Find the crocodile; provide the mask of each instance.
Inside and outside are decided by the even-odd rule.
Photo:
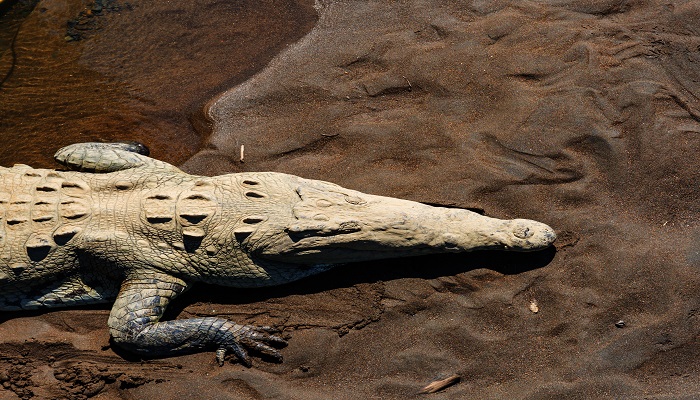
[[[251,366],[250,351],[281,361],[280,349],[286,342],[273,327],[242,325],[216,316],[160,321],[165,309],[172,300],[198,282],[241,288],[263,287],[288,283],[349,262],[446,252],[464,252],[483,249],[530,251],[548,248],[557,237],[553,229],[542,223],[526,219],[500,220],[463,209],[437,207],[411,201],[362,193],[330,183],[276,172],[237,173],[211,177],[190,175],[170,164],[149,157],[147,147],[137,143],[78,143],[60,149],[54,157],[65,169],[37,169],[20,164],[0,170],[0,310],[8,311],[114,302],[107,321],[113,343],[126,350],[147,357],[213,350],[221,366],[227,354],[233,354],[243,365]]]

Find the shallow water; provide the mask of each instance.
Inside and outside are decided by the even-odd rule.
[[[4,12],[0,19],[0,136],[3,144],[0,148],[0,166],[22,163],[38,167],[55,167],[51,157],[57,148],[75,142],[88,141],[137,140],[149,145],[153,156],[179,165],[197,151],[209,128],[201,115],[202,106],[215,94],[244,80],[260,69],[281,49],[310,30],[317,18],[310,1],[246,1],[229,2],[201,1],[157,2],[104,0],[95,2],[46,0],[35,7],[37,1],[19,1],[4,4]]]

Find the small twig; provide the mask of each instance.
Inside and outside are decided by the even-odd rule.
[[[406,81],[408,83],[409,91],[413,90],[412,89],[412,85],[410,81],[406,76],[402,76]]]
[[[241,145],[240,150],[240,162],[243,163],[244,163],[244,145]]]
[[[426,394],[435,393],[448,387],[460,381],[460,376],[456,374],[455,374],[443,379],[435,381],[424,387],[420,392],[422,394]]]

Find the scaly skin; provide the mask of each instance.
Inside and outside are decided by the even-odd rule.
[[[145,355],[168,355],[213,348],[221,364],[228,350],[248,366],[250,348],[281,360],[280,352],[272,346],[285,343],[267,327],[242,326],[221,318],[198,318],[170,321],[159,321],[168,303],[196,281],[235,287],[259,287],[288,283],[347,262],[433,253],[493,249],[528,251],[546,248],[557,238],[550,226],[531,220],[497,220],[465,210],[433,207],[410,201],[365,194],[328,183],[277,173],[244,173],[210,177],[187,175],[173,166],[147,157],[145,147],[135,144],[82,143],[61,149],[54,158],[73,171],[35,169],[21,165],[0,170],[0,311],[87,304],[114,301],[108,323],[114,342],[130,351]]]

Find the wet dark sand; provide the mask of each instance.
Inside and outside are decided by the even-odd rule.
[[[431,381],[458,373],[462,382],[428,398],[530,399],[653,398],[700,398],[700,295],[700,171],[697,154],[700,150],[700,6],[695,2],[629,1],[441,1],[405,2],[329,0],[312,30],[314,10],[263,2],[245,12],[229,11],[237,23],[227,23],[222,10],[214,12],[182,2],[175,11],[134,3],[134,10],[106,13],[100,29],[79,42],[65,42],[60,22],[76,16],[81,8],[62,9],[59,2],[42,2],[22,27],[32,34],[22,46],[27,61],[0,90],[0,133],[8,143],[0,157],[3,166],[17,161],[47,167],[55,147],[79,140],[138,139],[150,144],[154,155],[198,174],[272,170],[327,180],[362,191],[451,206],[474,207],[499,218],[526,217],[555,226],[560,237],[555,249],[535,254],[475,253],[349,265],[294,285],[257,291],[204,287],[182,296],[171,309],[169,317],[220,315],[240,322],[281,326],[290,337],[282,365],[256,359],[253,369],[230,363],[220,369],[208,353],[141,362],[110,347],[106,321],[109,309],[69,310],[5,317],[0,327],[1,396],[125,398],[299,399],[412,398]],[[258,44],[217,43],[222,31],[242,40],[236,33]],[[70,64],[54,62],[55,57],[72,57]],[[240,145],[245,145],[245,163],[239,161]],[[70,80],[71,71],[80,71],[81,79]],[[67,106],[80,103],[84,114]]]
[[[107,6],[98,14],[81,1],[41,1],[16,29],[6,29],[12,33],[19,31],[10,49],[0,54],[0,80],[7,76],[0,89],[0,131],[4,145],[0,149],[2,164],[22,163],[44,167],[54,166],[51,157],[57,147],[78,141],[138,140],[147,144],[155,157],[177,164],[184,162],[199,148],[209,129],[199,123],[202,106],[214,95],[241,82],[263,67],[279,51],[302,36],[313,26],[316,16],[310,1],[204,2],[187,1],[174,3],[103,1]],[[71,34],[82,40],[67,40]],[[68,21],[73,21],[73,28],[68,29]]]

